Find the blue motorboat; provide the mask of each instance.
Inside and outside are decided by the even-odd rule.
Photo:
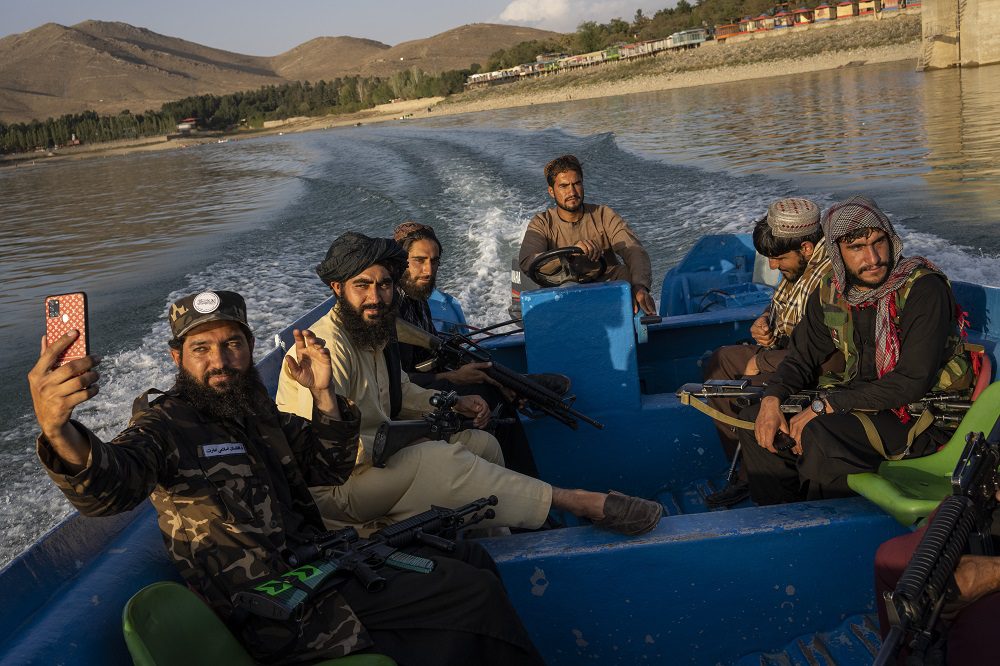
[[[524,372],[562,372],[573,378],[574,407],[606,425],[603,431],[585,426],[574,432],[550,418],[524,422],[542,478],[561,487],[617,490],[659,500],[666,512],[656,530],[637,538],[619,536],[557,515],[565,527],[482,540],[498,563],[511,597],[548,664],[642,664],[868,664],[880,643],[873,615],[872,559],[879,543],[909,529],[864,497],[762,507],[746,502],[731,510],[709,511],[704,497],[721,487],[728,466],[711,420],[677,400],[675,389],[701,377],[699,363],[713,348],[743,340],[772,293],[747,235],[704,237],[665,278],[661,299],[662,322],[647,325],[633,315],[629,285],[622,283],[580,285],[522,292],[523,331],[485,341],[497,361]],[[149,502],[125,515],[97,519],[71,515],[0,572],[4,603],[0,607],[0,661],[5,664],[130,664],[121,632],[121,608],[136,591],[157,580],[180,580],[166,554]],[[983,345],[995,369],[1000,329],[1000,289],[956,281],[953,289],[971,321],[971,339]],[[331,306],[321,302],[277,337],[276,346],[258,365],[272,394],[292,327],[305,328]],[[456,300],[436,292],[432,300],[434,315],[446,325],[465,322]]]

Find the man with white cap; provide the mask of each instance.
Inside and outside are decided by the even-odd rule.
[[[807,299],[823,277],[829,273],[831,265],[820,223],[820,209],[813,201],[800,198],[786,198],[771,203],[766,216],[756,222],[753,232],[753,243],[757,252],[768,258],[770,268],[781,272],[783,278],[767,307],[752,325],[750,331],[756,343],[725,346],[717,349],[703,365],[703,378],[729,380],[747,377],[756,385],[763,384],[787,355],[789,337],[802,316]],[[738,477],[722,490],[706,497],[711,506],[731,506],[747,498],[749,491],[744,471],[741,467]],[[717,421],[721,441],[728,458],[735,457],[738,444],[734,427]],[[732,400],[712,399],[711,406],[729,417],[736,418],[737,410]]]
[[[971,387],[973,379],[972,366],[960,337],[960,319],[951,286],[941,270],[924,257],[903,257],[902,241],[884,212],[868,197],[854,196],[827,209],[822,222],[833,269],[807,299],[804,317],[793,332],[788,353],[765,390],[761,404],[740,414],[755,421],[755,431],[739,431],[752,498],[758,505],[851,495],[846,482],[847,474],[875,470],[882,460],[927,455],[947,439],[948,433],[934,424],[931,413],[911,414],[906,407],[932,392],[951,392]],[[779,404],[797,390],[818,387],[825,392],[813,404],[787,422]],[[822,374],[821,363],[838,349],[845,356],[844,370]],[[780,431],[796,442],[790,450],[778,450],[775,445]]]

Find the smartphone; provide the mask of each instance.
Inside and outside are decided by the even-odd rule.
[[[87,304],[87,298],[85,292],[76,292],[45,297],[46,336],[47,344],[51,345],[67,332],[75,329],[81,334],[74,343],[57,358],[56,367],[90,354]]]

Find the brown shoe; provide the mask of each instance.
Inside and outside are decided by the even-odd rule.
[[[622,534],[632,536],[643,534],[655,528],[662,516],[662,506],[657,502],[631,496],[624,495],[615,491],[610,491],[607,496],[603,508],[604,518],[594,523],[598,527]]]

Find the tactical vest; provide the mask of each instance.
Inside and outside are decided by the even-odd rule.
[[[820,300],[823,310],[824,324],[830,331],[834,344],[843,353],[846,363],[843,373],[825,373],[818,381],[819,386],[825,388],[847,384],[855,378],[858,371],[859,355],[854,342],[854,325],[850,303],[834,288],[832,275],[827,275],[820,283]],[[947,347],[952,350],[950,357],[939,371],[931,392],[962,390],[972,386],[973,374],[971,362],[958,332],[957,320],[952,312],[953,329],[947,340]],[[896,317],[893,322],[898,328],[899,319],[913,284],[924,275],[941,274],[926,268],[917,268],[895,293]]]

